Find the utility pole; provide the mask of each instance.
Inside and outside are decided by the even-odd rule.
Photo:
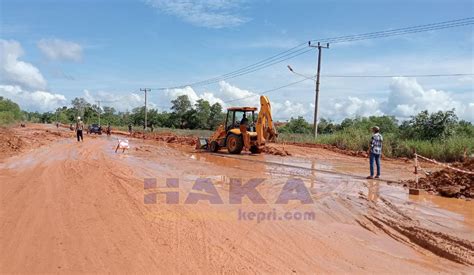
[[[143,91],[145,94],[145,122],[144,129],[146,132],[147,128],[147,92],[151,91],[151,89],[149,88],[144,88],[142,89],[141,87],[140,91]]]
[[[98,104],[98,119],[99,127],[101,125],[100,118],[101,109],[100,106],[101,101],[99,100],[95,102],[99,103]]]
[[[311,47],[318,48],[318,58],[317,71],[316,80],[315,95],[315,99],[314,120],[314,138],[317,138],[318,115],[319,95],[320,78],[321,62],[321,58],[322,50],[323,48],[328,49],[329,49],[329,43],[325,44],[327,45],[322,47],[319,41],[316,47],[316,45],[311,45],[311,41],[308,41],[308,46]]]

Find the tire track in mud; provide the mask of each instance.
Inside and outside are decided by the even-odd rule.
[[[405,212],[387,199],[382,197],[377,198],[382,202],[382,207],[373,207],[363,193],[359,193],[359,200],[353,200],[348,197],[341,194],[347,194],[350,187],[346,186],[348,184],[343,184],[332,191],[330,195],[323,198],[320,202],[324,204],[323,200],[331,203],[335,203],[345,208],[356,223],[363,228],[375,234],[382,232],[397,241],[409,246],[422,253],[431,253],[454,262],[466,265],[474,265],[473,258],[474,255],[472,242],[446,234],[434,231],[421,227],[418,221],[414,220]],[[318,172],[337,176],[337,177],[354,179],[362,184],[365,177],[352,174],[321,169],[304,167],[296,165],[231,156],[217,153],[211,153],[209,154],[217,157],[233,159],[239,161],[259,163],[272,166]],[[278,171],[279,174],[286,174],[290,176],[294,176],[313,179],[313,177],[306,175],[296,175],[282,171]],[[360,208],[360,204],[370,209],[370,214],[361,213]],[[337,221],[341,222],[348,217],[341,213],[340,217],[334,216],[332,218]],[[375,179],[371,181],[393,183],[394,181],[379,179]],[[230,254],[225,259],[226,264],[229,260]],[[358,203],[358,207],[354,207],[353,203]],[[233,244],[237,243],[240,238],[236,239]]]
[[[363,199],[371,210],[372,214],[363,214],[355,207],[349,203],[350,199],[343,197],[337,193],[345,193],[344,190],[348,187],[336,187],[326,199],[333,198],[347,210],[351,213],[355,222],[363,228],[374,233],[381,231],[397,241],[410,246],[421,252],[429,252],[454,262],[470,266],[474,265],[474,243],[468,240],[459,238],[443,233],[434,231],[421,227],[418,221],[414,220],[402,210],[385,198],[381,197],[378,199],[383,203],[383,207],[374,207],[367,204],[373,203],[367,199],[363,193],[359,193],[359,199]],[[219,157],[236,159],[269,165],[283,167],[313,171],[360,180],[366,178],[356,175],[321,169],[303,167],[296,165],[244,158],[234,157],[216,153],[210,153]],[[394,181],[379,179],[374,179],[371,181],[376,181],[390,183],[394,183]],[[299,175],[299,177],[308,178],[312,177]]]
[[[365,195],[360,193],[359,198],[366,202],[366,206],[371,210],[370,213],[359,213],[355,220],[363,228],[376,234],[380,231],[398,241],[406,244],[424,253],[429,252],[454,262],[469,266],[474,266],[474,242],[456,237],[448,234],[431,230],[420,226],[419,222],[413,219],[388,200],[384,198],[380,198],[381,204],[375,206],[374,203],[368,200]]]

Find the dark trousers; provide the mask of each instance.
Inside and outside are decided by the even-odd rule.
[[[377,167],[377,176],[380,176],[381,171],[380,162],[380,154],[375,154],[371,152],[370,155],[370,176],[374,176],[374,160]]]
[[[81,130],[77,130],[77,141],[81,141],[82,140],[83,142],[83,131]]]

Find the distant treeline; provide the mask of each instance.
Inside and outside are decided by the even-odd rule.
[[[71,101],[71,106],[65,106],[57,109],[53,112],[21,112],[19,106],[7,99],[2,99],[2,104],[7,105],[12,107],[5,108],[5,119],[2,120],[2,124],[6,124],[21,120],[43,123],[53,123],[57,121],[64,124],[74,123],[79,115],[86,124],[99,123],[99,113],[100,115],[100,124],[105,125],[110,124],[114,126],[126,126],[130,124],[136,126],[143,127],[145,123],[145,107],[137,107],[130,111],[117,111],[114,107],[104,106],[100,108],[95,104],[91,104],[83,98],[76,98]],[[172,106],[170,112],[161,112],[152,108],[148,108],[147,113],[147,122],[148,126],[186,129],[206,129],[211,130],[216,128],[223,121],[224,117],[223,109],[221,105],[217,103],[211,105],[208,101],[200,99],[193,105],[187,95],[182,95],[171,101]]]
[[[280,141],[324,143],[333,145],[343,149],[362,151],[367,151],[371,126],[379,126],[384,137],[384,144],[383,151],[386,156],[413,156],[414,149],[425,156],[447,161],[460,160],[463,156],[465,149],[470,155],[474,148],[474,127],[471,122],[458,119],[454,109],[449,111],[440,111],[432,113],[423,111],[400,123],[394,116],[378,116],[347,118],[340,123],[336,123],[324,118],[318,123],[318,140],[314,139],[312,135],[312,126],[303,117],[293,118],[278,127]],[[0,97],[0,124],[4,125],[20,121],[51,123],[58,121],[64,124],[74,123],[79,115],[86,124],[98,123],[100,115],[102,125],[110,124],[114,126],[124,127],[131,124],[135,127],[143,127],[145,119],[144,107],[135,108],[130,111],[122,112],[107,106],[101,107],[88,103],[84,98],[75,98],[69,107],[65,106],[53,112],[42,113],[21,111],[18,105],[10,100]],[[147,116],[148,126],[181,129],[199,129],[212,130],[217,128],[224,120],[225,114],[221,105],[217,103],[211,105],[208,101],[200,99],[194,105],[185,94],[171,101],[171,112],[160,112],[154,108],[148,109]]]

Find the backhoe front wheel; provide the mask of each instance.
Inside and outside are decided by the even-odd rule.
[[[242,151],[243,147],[243,141],[241,136],[233,134],[230,134],[227,138],[227,148],[229,153],[234,154],[238,154]]]
[[[260,154],[261,152],[260,148],[256,145],[254,145],[250,147],[250,152],[253,154]]]
[[[215,153],[216,152],[219,150],[219,146],[217,142],[218,141],[211,141],[209,149],[210,151]]]

